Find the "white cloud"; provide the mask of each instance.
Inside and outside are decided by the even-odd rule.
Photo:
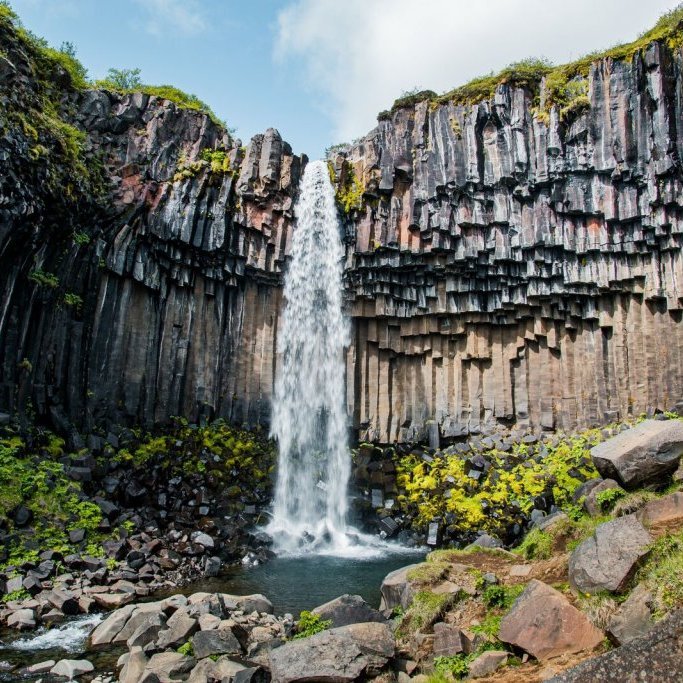
[[[557,63],[568,61],[586,53],[632,39],[652,25],[660,14],[676,5],[678,0],[576,0],[570,3],[560,0],[291,0],[278,16],[275,57],[282,60],[302,60],[308,84],[313,94],[322,97],[325,111],[333,122],[335,140],[349,140],[364,134],[374,126],[377,112],[388,107],[402,92],[417,86],[441,92],[527,56],[544,56]]]
[[[190,35],[197,34],[207,29],[208,23],[200,3],[196,0],[134,0],[145,10],[146,18],[143,26],[147,32],[156,36],[161,36],[170,31],[178,32]]]

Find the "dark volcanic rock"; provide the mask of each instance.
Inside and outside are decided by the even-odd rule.
[[[386,622],[385,617],[379,612],[371,607],[361,596],[346,594],[313,609],[312,612],[317,615],[323,620],[330,620],[333,628],[361,622]]]
[[[645,635],[641,636],[622,646],[593,659],[586,661],[559,675],[549,679],[547,683],[635,683],[658,683],[683,680],[683,610],[677,610],[657,624]]]

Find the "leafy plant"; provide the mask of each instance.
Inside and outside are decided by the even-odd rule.
[[[300,639],[308,637],[327,629],[331,626],[332,622],[331,620],[322,620],[321,616],[305,610],[300,613],[300,617],[297,626],[297,632],[293,639]]]
[[[469,666],[475,657],[471,654],[457,653],[459,654],[448,656],[440,656],[434,658],[434,672],[442,676],[449,675],[453,678],[458,679],[464,678],[469,672]]]
[[[551,557],[553,549],[553,537],[549,534],[537,528],[532,528],[526,535],[519,546],[514,550],[528,560],[541,559],[547,559]]]
[[[56,275],[38,268],[29,273],[28,278],[32,281],[42,286],[54,289],[59,286],[59,280]]]
[[[482,598],[485,605],[489,608],[499,608],[505,610],[509,609],[515,601],[524,590],[525,586],[520,584],[512,586],[496,585],[489,586],[484,590]]]
[[[612,508],[616,502],[618,500],[622,498],[626,495],[626,491],[620,488],[611,488],[599,492],[596,496],[596,501],[602,510],[606,511]]]
[[[184,644],[177,648],[177,653],[178,653],[184,656],[193,657],[194,653],[193,645],[191,641],[184,642]]]

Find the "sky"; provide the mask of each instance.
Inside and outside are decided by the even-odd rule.
[[[69,40],[92,78],[103,78],[109,68],[140,68],[145,84],[172,84],[203,99],[244,140],[275,126],[296,151],[319,159],[329,145],[359,138],[375,127],[377,112],[390,107],[394,99],[414,87],[442,92],[526,57],[544,57],[558,64],[631,39],[652,26],[662,13],[676,6],[679,0],[419,0],[114,0],[9,0],[26,27],[56,47]]]

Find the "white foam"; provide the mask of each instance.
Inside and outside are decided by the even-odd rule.
[[[79,617],[51,628],[42,627],[32,635],[21,638],[7,644],[5,648],[25,651],[59,649],[72,653],[83,651],[88,637],[94,627],[104,619],[102,614],[92,614]]]

